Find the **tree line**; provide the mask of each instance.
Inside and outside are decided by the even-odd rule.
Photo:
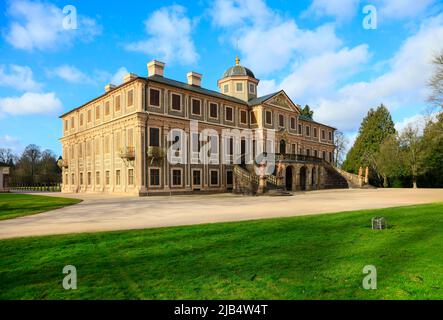
[[[25,185],[29,186],[40,185],[52,185],[61,182],[61,170],[57,164],[58,157],[50,150],[42,150],[38,145],[31,144],[26,147],[22,153],[18,155],[13,153],[12,149],[0,148],[0,163],[8,165],[10,169],[9,185],[14,186],[20,186]]]
[[[342,166],[345,171],[357,174],[360,167],[370,167],[370,183],[376,186],[387,187],[443,187],[443,59],[443,52],[434,59],[435,72],[429,82],[432,93],[428,100],[438,109],[433,116],[424,116],[419,120],[409,124],[399,132],[396,130],[388,109],[382,104],[375,109],[371,109],[363,120],[354,144],[347,154]]]

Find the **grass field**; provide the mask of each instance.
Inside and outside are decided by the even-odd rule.
[[[143,230],[16,239],[0,241],[0,299],[443,299],[443,204],[425,205],[312,216]],[[378,275],[378,290],[362,289],[363,271],[364,265],[376,265]],[[64,265],[73,265],[77,268],[78,289],[67,291],[62,288]],[[384,215],[390,224],[390,229],[374,232],[370,227],[371,216]]]
[[[10,219],[22,216],[30,215],[60,208],[69,205],[79,203],[81,200],[56,197],[39,196],[24,194],[4,193],[0,193],[0,220]]]

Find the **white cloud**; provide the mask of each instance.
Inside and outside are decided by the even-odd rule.
[[[7,10],[7,15],[12,19],[5,33],[5,39],[15,48],[31,51],[35,49],[42,50],[50,49],[53,50],[72,45],[73,41],[77,39],[84,41],[90,41],[96,36],[101,33],[101,28],[93,19],[77,14],[78,21],[76,30],[63,29],[63,22],[64,16],[62,9],[52,4],[37,1],[19,0],[14,1],[10,1]]]
[[[61,102],[58,98],[55,93],[35,93],[27,92],[21,96],[15,97],[0,98],[0,115],[17,115],[40,114],[53,114],[61,110],[62,106]]]
[[[210,11],[214,25],[226,29],[227,37],[233,46],[238,45],[242,55],[242,64],[250,68],[259,75],[265,75],[282,69],[289,63],[294,63],[295,59],[335,49],[342,45],[342,41],[336,36],[334,26],[330,24],[323,25],[314,30],[300,29],[295,21],[267,7],[262,0],[249,0],[245,1],[235,0],[217,0]],[[263,41],[266,41],[266,48],[263,47]]]
[[[367,45],[361,45],[351,49],[345,48],[335,52],[327,52],[323,54],[317,55],[305,60],[303,63],[295,67],[293,72],[282,80],[279,86],[298,101],[302,101],[314,96],[330,94],[334,92],[334,85],[339,81],[347,78],[355,74],[360,71],[363,65],[368,62],[370,56]]]
[[[73,83],[93,83],[94,81],[86,74],[77,68],[73,66],[69,65],[62,65],[60,66],[47,72],[49,77],[53,77],[55,76],[60,78],[68,82]]]
[[[174,6],[164,7],[154,12],[144,23],[148,39],[135,42],[126,45],[126,49],[130,51],[141,52],[162,60],[168,63],[175,62],[182,64],[191,64],[196,62],[199,56],[197,52],[191,35],[193,27],[193,23],[186,15],[186,9],[178,5],[172,5]]]
[[[32,70],[28,66],[10,65],[7,67],[3,65],[0,65],[0,86],[6,86],[14,88],[20,90],[38,90],[41,88],[41,84],[38,83],[33,80],[33,74]]]
[[[19,139],[15,137],[8,134],[4,134],[6,135],[0,136],[0,148],[2,148],[11,149],[13,153],[17,153],[22,150],[22,146]]]
[[[435,2],[435,0],[419,0],[421,1],[413,0],[375,0],[375,5],[380,7],[379,11],[383,18],[388,19],[392,19],[396,20],[400,19],[411,18],[419,16],[427,11]]]
[[[123,77],[128,73],[129,73],[127,69],[124,67],[120,67],[117,71],[111,78],[110,83],[116,85],[118,85],[122,83],[123,81]]]
[[[344,130],[352,130],[357,128],[362,118],[370,107],[375,107],[383,102],[392,111],[404,107],[410,107],[416,105],[421,105],[425,102],[428,93],[427,82],[432,72],[431,62],[433,55],[443,49],[443,14],[424,21],[418,32],[406,40],[398,51],[389,62],[389,71],[372,80],[348,84],[337,89],[337,93],[331,96],[322,98],[312,98],[312,106],[320,106],[315,109],[317,120],[332,124]]]
[[[354,17],[358,10],[360,0],[313,0],[310,6],[306,11],[302,13],[302,16],[307,17],[313,16],[316,17],[322,17],[326,16],[328,17],[332,17],[339,21],[345,21],[350,19]]]
[[[260,22],[267,22],[273,19],[275,15],[266,5],[264,1],[260,0],[216,0],[210,11],[214,24],[223,27],[231,27],[245,24],[247,21],[259,23]]]

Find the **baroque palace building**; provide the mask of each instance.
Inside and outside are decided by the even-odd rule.
[[[61,139],[63,155],[58,164],[63,168],[63,192],[88,192],[125,193],[143,195],[200,192],[248,191],[253,193],[279,187],[288,190],[306,190],[345,186],[331,166],[334,150],[334,128],[301,115],[300,106],[292,102],[283,90],[258,98],[257,87],[259,81],[249,69],[241,66],[238,57],[234,66],[227,69],[218,83],[219,92],[201,88],[202,74],[189,71],[186,83],[164,77],[164,63],[155,60],[148,63],[148,77],[141,77],[131,73],[126,75],[120,86],[106,85],[104,94],[62,115],[63,135]],[[274,172],[266,177],[258,176],[251,166],[244,165],[245,153],[257,154],[262,151],[275,155],[277,164]],[[181,137],[180,146],[184,147],[186,161],[170,162],[166,150],[179,139],[174,137],[174,130]],[[224,136],[223,131],[234,129],[259,132],[251,143]],[[211,146],[211,161],[202,163],[197,158],[205,138]],[[239,150],[243,162],[237,165],[232,163],[234,150]],[[210,128],[218,137],[202,137],[201,133]],[[196,146],[190,142],[194,136],[198,142]],[[226,150],[228,162],[223,161]],[[193,126],[196,122],[198,126],[196,133]]]

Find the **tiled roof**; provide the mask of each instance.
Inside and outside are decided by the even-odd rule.
[[[248,104],[251,106],[257,105],[262,103],[272,97],[278,94],[280,91],[279,92],[275,92],[264,96],[255,98],[248,101]]]
[[[241,104],[246,104],[246,102],[237,98],[226,95],[216,91],[207,89],[197,86],[190,85],[186,83],[167,78],[160,76],[155,75],[150,77],[146,78],[148,81],[152,81],[164,84],[183,89],[195,92],[201,94],[207,95],[226,100]]]

